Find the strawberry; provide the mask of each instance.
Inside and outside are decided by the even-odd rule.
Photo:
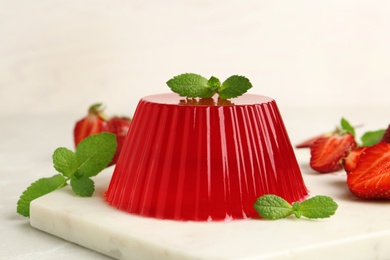
[[[76,146],[84,139],[90,135],[102,132],[102,131],[106,124],[106,117],[103,112],[102,105],[99,103],[95,104],[93,104],[89,109],[87,115],[78,121],[76,123],[74,129],[74,138],[75,146]]]
[[[297,148],[310,148],[311,145],[320,138],[325,137],[326,137],[326,134],[319,134],[321,135],[314,136],[301,142],[294,146]]]
[[[117,148],[114,156],[110,165],[114,164],[117,162],[120,152],[122,149],[125,138],[129,129],[131,123],[131,119],[127,117],[112,117],[107,123],[103,129],[103,131],[114,133],[116,136],[117,144]]]
[[[347,174],[347,184],[352,194],[359,198],[372,199],[390,199],[390,144],[385,142],[381,142],[377,144],[367,148],[361,155],[356,166],[356,168]]]
[[[384,134],[381,140],[383,142],[385,142],[390,143],[390,124],[387,129],[386,129]]]
[[[108,132],[112,133],[116,135],[117,144],[117,148],[114,157],[109,165],[112,165],[116,163],[123,145],[125,137],[127,133],[131,123],[131,119],[126,117],[120,117],[116,116],[110,118],[105,115],[101,107],[102,105],[98,103],[91,106],[90,107],[86,116],[76,122],[74,129],[74,138],[75,146],[84,139],[90,135],[102,132]]]
[[[368,147],[367,146],[363,146],[355,149],[351,150],[347,157],[343,160],[343,165],[346,172],[348,173],[354,170],[361,155]]]
[[[310,147],[311,156],[310,160],[310,164],[311,168],[319,172],[323,173],[327,173],[336,171],[342,169],[342,159],[346,157],[351,149],[354,149],[357,145],[353,135],[348,133],[341,134],[336,132],[331,135],[326,137],[322,137],[315,141]]]

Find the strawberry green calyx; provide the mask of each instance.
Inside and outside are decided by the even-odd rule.
[[[92,105],[91,105],[88,110],[88,114],[90,115],[94,115],[99,117],[105,121],[107,121],[109,120],[108,116],[104,113],[104,108],[102,104],[103,103],[96,103]]]
[[[197,74],[191,73],[186,73],[174,77],[167,82],[167,84],[173,92],[177,93],[181,96],[189,98],[211,98],[217,93],[219,94],[219,98],[224,99],[228,99],[237,97],[242,95],[248,91],[252,86],[252,85],[247,77],[235,75],[230,77],[221,83],[219,79],[213,76],[209,79]]]
[[[344,132],[349,133],[355,137],[355,128],[344,118],[342,118],[340,122],[341,128]]]
[[[380,129],[378,130],[372,131],[368,131],[363,134],[360,139],[361,143],[358,145],[361,147],[374,145],[382,141],[384,135],[386,131],[386,129]],[[338,133],[341,134],[349,133],[355,137],[356,137],[355,130],[355,128],[344,118],[342,118],[340,123],[341,127],[342,128],[338,129]]]
[[[318,139],[334,136],[342,136],[348,134],[352,135],[356,140],[356,135],[355,128],[357,127],[352,126],[345,118],[341,118],[339,127],[338,126],[332,131],[314,136],[299,143],[294,147],[299,148],[308,148],[314,144]],[[371,146],[376,144],[382,141],[390,142],[390,125],[387,129],[381,129],[372,131],[368,131],[363,134],[360,139],[359,147]]]

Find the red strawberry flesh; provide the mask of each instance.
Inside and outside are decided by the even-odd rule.
[[[105,119],[102,108],[101,109],[101,104],[94,104],[89,108],[88,113],[85,117],[76,122],[74,129],[74,138],[75,146],[76,146],[84,139],[90,135],[96,134],[102,132],[102,131],[106,124]]]
[[[316,141],[310,147],[311,154],[310,163],[311,168],[321,173],[325,173],[334,172],[342,169],[342,159],[346,157],[350,150],[354,149],[357,145],[353,135],[347,133],[342,135],[338,134],[334,134],[330,136],[320,138]]]
[[[124,143],[125,138],[130,127],[131,121],[131,119],[126,117],[112,117],[107,123],[103,130],[104,131],[110,132],[115,134],[116,135],[117,147],[116,151],[111,163],[109,164],[111,165],[116,163],[118,159]]]
[[[361,155],[368,147],[367,146],[364,146],[351,150],[347,157],[345,158],[344,163],[344,168],[347,173],[348,173],[354,170]]]
[[[385,142],[381,142],[366,149],[359,159],[355,169],[347,175],[347,183],[352,194],[359,198],[370,199],[390,199],[390,144]]]
[[[326,134],[320,134],[322,135],[318,135],[305,140],[300,143],[294,146],[297,148],[308,148],[315,143],[318,139],[326,136]]]

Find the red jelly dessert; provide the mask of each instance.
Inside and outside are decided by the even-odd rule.
[[[187,99],[173,93],[149,96],[140,100],[106,194],[106,199],[109,204],[121,210],[144,216],[162,219],[203,221],[254,218],[260,217],[252,206],[258,197],[265,194],[274,194],[282,197],[291,203],[305,198],[308,194],[287,133],[275,101],[271,98],[258,95],[246,95],[229,100],[224,100],[217,97],[206,99]]]

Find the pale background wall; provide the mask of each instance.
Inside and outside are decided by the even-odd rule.
[[[276,99],[279,106],[284,108],[294,106],[310,107],[357,106],[389,105],[390,65],[390,1],[355,0],[297,1],[229,0],[172,0],[168,1],[146,0],[79,0],[75,1],[61,0],[0,0],[0,115],[14,113],[45,114],[82,113],[90,103],[103,101],[111,113],[132,113],[140,97],[150,94],[168,92],[165,82],[174,75],[186,72],[195,72],[207,77],[214,75],[222,79],[234,74],[244,75],[251,79],[254,86],[249,92],[267,95]]]

